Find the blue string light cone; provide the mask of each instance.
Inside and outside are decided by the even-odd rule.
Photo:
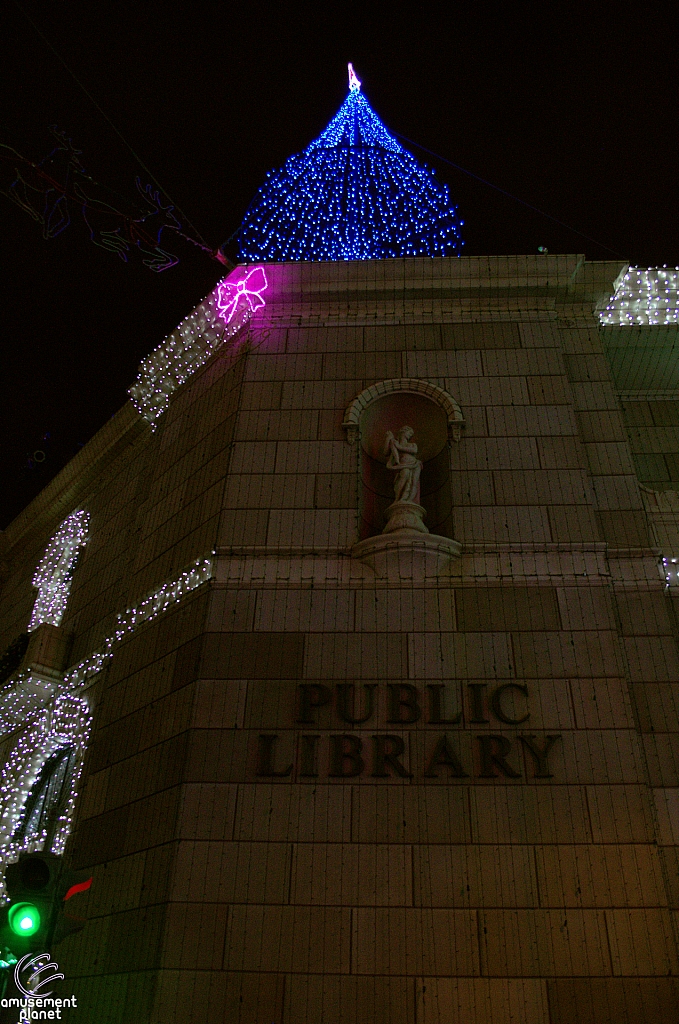
[[[301,153],[290,157],[279,171],[269,173],[248,211],[239,232],[240,258],[247,261],[323,261],[379,259],[392,257],[461,255],[460,221],[446,186],[439,183],[432,171],[421,165],[391,136],[360,91],[360,84],[349,64],[349,95],[325,131]]]

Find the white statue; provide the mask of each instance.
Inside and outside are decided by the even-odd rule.
[[[395,498],[396,503],[413,503],[419,505],[420,499],[420,477],[423,463],[416,457],[418,449],[417,444],[410,441],[415,431],[409,426],[404,426],[398,430],[396,438],[391,431],[387,432],[384,454],[388,455],[387,468],[395,472],[394,486]]]

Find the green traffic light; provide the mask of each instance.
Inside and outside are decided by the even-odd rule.
[[[32,936],[39,930],[41,923],[40,913],[38,909],[35,905],[28,903],[19,903],[10,907],[8,914],[8,923],[14,934],[21,936]]]

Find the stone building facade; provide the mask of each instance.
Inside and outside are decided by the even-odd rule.
[[[61,811],[67,857],[93,873],[85,930],[59,947],[58,962],[79,999],[81,1018],[102,1024],[234,1021],[240,1024],[557,1024],[674,1021],[679,1003],[679,659],[671,557],[679,553],[679,401],[658,385],[653,346],[676,353],[676,328],[600,328],[598,317],[624,267],[567,256],[267,264],[264,301],[221,337],[203,323],[203,356],[177,355],[156,358],[153,382],[107,424],[3,534],[2,650],[26,630],[36,598],[34,571],[60,524],[77,509],[87,514],[87,540],[71,568],[63,618],[34,628],[22,661],[3,689],[5,844],[19,849],[21,806],[47,758],[70,743],[83,766],[73,806]],[[410,519],[383,533],[395,495],[388,433],[416,445],[421,477],[409,497],[428,533]]]

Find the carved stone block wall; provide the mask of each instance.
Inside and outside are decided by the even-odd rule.
[[[214,549],[212,583],[126,640],[92,689],[95,720],[70,851],[75,863],[93,870],[86,930],[61,947],[59,961],[91,1020],[164,1024],[230,1020],[237,1024],[479,1024],[648,1023],[673,1017],[678,993],[679,827],[679,660],[674,602],[665,593],[622,417],[593,310],[619,273],[618,264],[586,264],[574,256],[267,266],[271,292],[240,355],[223,350],[173,396],[153,438],[141,433],[120,451],[95,486],[83,477],[80,506],[98,503],[70,626],[82,653],[133,586],[141,589]],[[365,517],[363,441],[389,406],[356,401],[375,386],[407,379],[452,395],[460,411],[439,421],[446,454],[451,536],[462,546],[443,570],[415,572],[406,557],[381,574],[353,554]],[[461,421],[459,442],[442,435]]]

